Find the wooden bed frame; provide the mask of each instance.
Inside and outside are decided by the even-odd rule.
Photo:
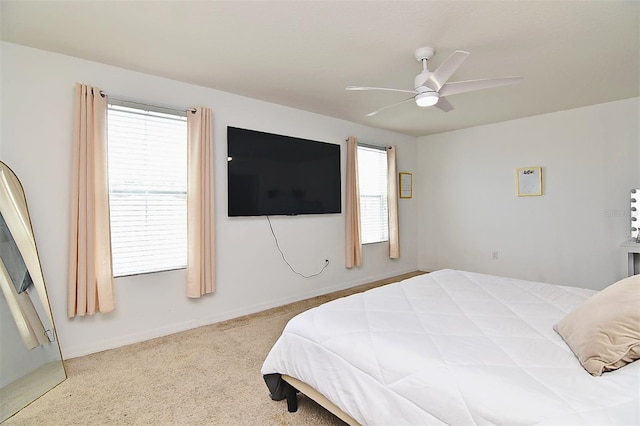
[[[360,426],[360,424],[330,401],[323,395],[305,383],[288,375],[282,374],[282,379],[314,401],[349,425],[352,426]],[[297,408],[297,403],[295,403],[295,407],[292,411],[291,403],[288,399],[289,411],[294,412]]]

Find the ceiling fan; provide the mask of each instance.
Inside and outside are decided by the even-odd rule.
[[[447,82],[468,56],[470,52],[462,51],[456,51],[450,56],[434,71],[430,72],[427,67],[427,61],[435,54],[435,49],[431,47],[424,47],[415,50],[415,58],[422,63],[423,69],[414,79],[414,90],[358,86],[348,86],[345,90],[379,90],[412,93],[411,97],[397,103],[386,106],[366,115],[372,116],[386,109],[414,100],[419,107],[435,106],[446,113],[454,108],[444,96],[513,84],[521,82],[523,78],[519,76],[515,76],[452,82]]]

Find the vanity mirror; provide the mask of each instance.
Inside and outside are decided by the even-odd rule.
[[[631,212],[631,238],[637,242],[640,242],[640,188],[636,188],[631,190],[631,204],[630,208]]]
[[[13,171],[4,163],[0,161],[0,423],[64,380],[66,376],[55,330],[25,196],[22,186]]]

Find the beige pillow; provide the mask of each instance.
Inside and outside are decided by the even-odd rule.
[[[593,376],[599,376],[603,373],[617,369],[640,358],[640,275],[635,275],[619,281],[594,295],[567,315],[552,328],[562,337],[577,357],[585,369]]]

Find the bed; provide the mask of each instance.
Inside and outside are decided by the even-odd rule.
[[[263,363],[262,373],[273,400],[288,399],[290,412],[296,409],[296,392],[302,391],[348,423],[369,425],[426,424],[470,425],[475,424],[640,424],[640,364],[632,359],[595,377],[586,370],[578,356],[553,327],[583,306],[587,316],[592,308],[584,305],[596,295],[595,291],[455,270],[441,270],[335,300],[304,312],[291,319]],[[632,344],[625,356],[635,357],[640,345]],[[635,316],[631,328],[639,328]]]

